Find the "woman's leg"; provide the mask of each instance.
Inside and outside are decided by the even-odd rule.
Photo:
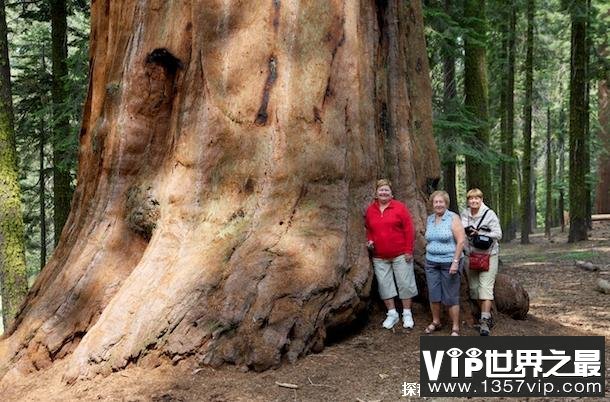
[[[435,324],[440,324],[440,302],[432,302],[430,303],[432,315],[432,322]]]
[[[459,304],[455,305],[449,306],[448,311],[449,309],[449,315],[452,321],[452,335],[455,331],[455,333],[459,334],[460,324],[459,320],[460,316]]]

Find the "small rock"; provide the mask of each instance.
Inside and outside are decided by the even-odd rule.
[[[591,272],[595,272],[599,271],[599,267],[596,266],[590,262],[580,261],[576,261],[575,264],[575,266],[581,269]]]
[[[610,294],[610,281],[603,279],[599,278],[597,282],[597,290],[602,293],[606,294]]]

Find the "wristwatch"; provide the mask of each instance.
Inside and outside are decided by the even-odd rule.
[[[459,263],[459,259],[453,259],[454,264],[455,263]]]

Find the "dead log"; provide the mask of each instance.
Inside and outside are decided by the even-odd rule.
[[[529,310],[529,296],[527,292],[517,280],[511,276],[503,273],[498,273],[494,287],[494,291],[495,305],[498,311],[503,313],[515,319],[522,320],[526,319],[527,314]]]

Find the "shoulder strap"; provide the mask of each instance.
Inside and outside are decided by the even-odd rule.
[[[480,220],[478,225],[477,225],[476,229],[477,231],[480,227],[486,215],[489,211],[491,209],[487,209],[481,218],[481,220]]]

